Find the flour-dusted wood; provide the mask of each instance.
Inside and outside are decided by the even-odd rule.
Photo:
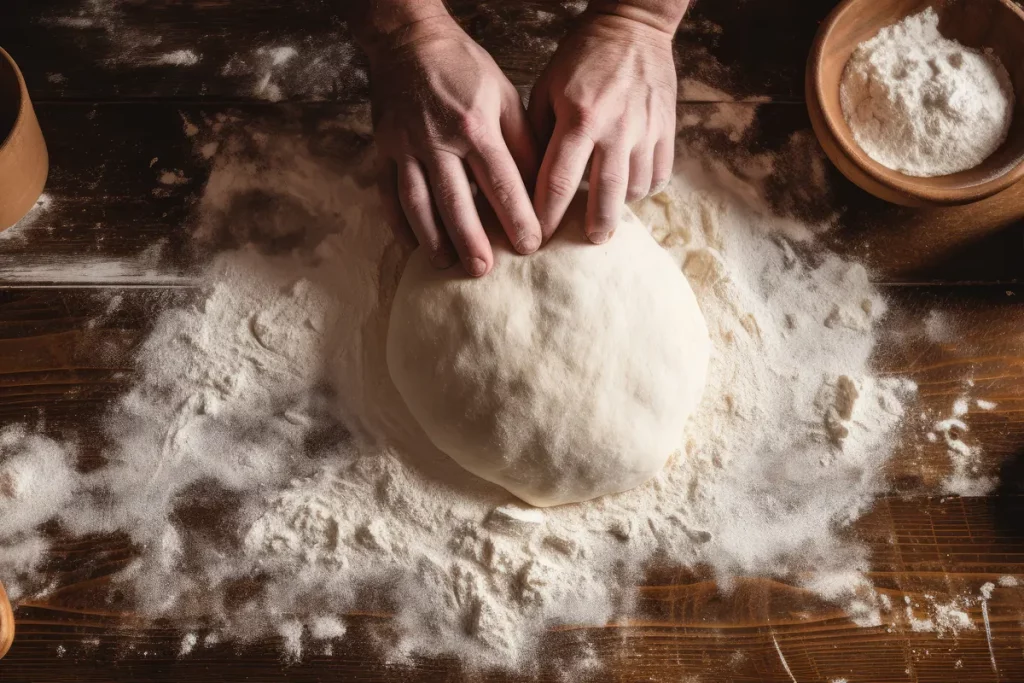
[[[841,227],[831,235],[841,252],[864,260],[876,281],[901,284],[885,290],[894,305],[893,344],[880,358],[885,371],[913,373],[927,410],[949,408],[967,375],[975,376],[978,394],[998,401],[997,409],[971,417],[972,434],[985,446],[987,472],[1004,470],[1007,484],[984,498],[928,497],[932,484],[943,477],[947,459],[938,447],[901,451],[888,473],[899,492],[883,500],[848,532],[870,544],[871,580],[897,603],[971,590],[1007,574],[1024,575],[1024,511],[1018,454],[1024,447],[1021,342],[1021,241],[1024,189],[1019,185],[978,205],[922,211],[887,205],[830,172],[831,209],[844,209]],[[236,78],[220,75],[210,52],[193,68],[110,69],[103,32],[55,26],[47,19],[77,13],[80,0],[12,0],[4,6],[0,43],[18,56],[34,97],[49,100],[37,107],[51,149],[60,201],[44,220],[1,247],[10,264],[23,255],[56,263],[81,255],[133,256],[166,238],[165,258],[176,268],[188,265],[188,228],[182,221],[205,176],[183,134],[181,117],[232,111],[250,121],[295,117],[312,131],[325,127],[341,107],[315,103],[269,105],[238,95]],[[545,636],[544,656],[556,662],[580,652],[582,639],[594,643],[596,656],[609,667],[593,679],[792,683],[779,654],[798,681],[1024,681],[1021,620],[1024,604],[1020,590],[997,588],[988,606],[992,648],[1000,673],[994,673],[980,604],[968,610],[976,628],[953,638],[885,626],[858,628],[840,610],[813,599],[799,586],[761,579],[739,581],[725,594],[708,574],[656,569],[641,579],[644,621],[594,629],[554,629]],[[371,643],[390,624],[389,611],[371,603],[350,618],[350,636],[329,655],[312,655],[300,664],[282,663],[277,641],[263,640],[244,646],[199,643],[190,657],[179,658],[184,633],[158,624],[143,628],[134,621],[127,595],[104,601],[110,575],[129,566],[138,551],[122,537],[59,541],[48,560],[59,581],[47,598],[18,608],[19,639],[0,667],[2,680],[178,682],[246,679],[254,681],[481,681],[447,660],[416,660],[408,670],[370,656]],[[48,433],[80,436],[86,471],[101,461],[100,414],[132,384],[129,356],[161,309],[186,303],[191,292],[169,287],[33,288],[30,273],[5,271],[0,297],[0,414],[7,423],[45,421]],[[709,79],[736,96],[769,95],[773,103],[683,104],[681,114],[757,108],[756,122],[744,144],[771,151],[808,126],[803,108],[802,74],[811,37],[836,0],[697,0],[676,43],[681,77]],[[119,3],[130,12],[129,26],[157,26],[167,52],[207,43],[226,56],[281,36],[323,32],[335,8],[318,0],[240,0],[227,3]],[[531,43],[515,40],[494,16],[526,17],[525,8],[548,10],[556,21],[528,35],[555,36],[569,23],[568,4],[554,0],[457,0],[455,10],[522,88],[528,88],[545,55]],[[916,334],[916,324],[935,308],[958,318],[962,335],[957,342],[933,343]],[[153,156],[194,180],[155,198],[147,164]],[[125,307],[88,330],[83,323],[101,316],[113,294],[124,294]],[[337,99],[358,104],[366,93],[345,90]],[[565,680],[553,669],[535,677],[545,683]],[[240,598],[258,590],[253,581],[236,586]],[[516,677],[492,675],[481,680],[512,681]]]

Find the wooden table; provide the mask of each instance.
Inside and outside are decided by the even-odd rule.
[[[24,69],[50,149],[53,169],[49,186],[56,208],[0,244],[0,424],[26,421],[53,435],[90,443],[106,406],[132,383],[131,350],[145,337],[155,313],[189,296],[187,218],[208,170],[194,158],[181,119],[230,111],[246,120],[288,118],[314,124],[365,103],[365,87],[335,88],[316,103],[299,91],[287,102],[269,103],[250,96],[251,81],[220,72],[229,57],[258,45],[330,40],[341,28],[327,0],[121,0],[107,27],[82,28],[75,0],[7,0],[0,9],[0,40]],[[892,489],[849,532],[872,550],[870,580],[896,603],[977,593],[980,584],[1010,574],[1024,579],[1024,288],[1020,284],[1024,262],[1024,187],[970,208],[918,211],[890,207],[870,198],[831,172],[832,208],[842,209],[842,225],[830,237],[836,249],[863,260],[891,300],[890,337],[878,361],[882,369],[907,374],[919,383],[923,407],[946,413],[968,377],[973,378],[975,395],[999,402],[997,410],[969,415],[972,436],[984,447],[985,469],[1001,478],[996,494],[974,498],[942,497],[937,484],[950,468],[941,445],[902,449],[887,473]],[[700,571],[654,572],[641,590],[642,619],[629,624],[582,630],[607,665],[598,680],[709,681],[1024,681],[1024,589],[999,588],[986,605],[990,637],[980,603],[968,610],[976,627],[954,637],[912,630],[902,623],[858,628],[845,614],[792,583],[750,578],[725,595]],[[60,539],[47,562],[60,586],[47,597],[18,607],[18,639],[0,666],[0,681],[168,681],[473,680],[451,661],[422,661],[411,668],[389,667],[369,655],[367,627],[381,616],[352,616],[349,635],[332,657],[308,656],[301,664],[284,664],[273,640],[239,650],[227,643],[177,658],[181,633],[163,626],[134,624],[129,613],[101,599],[106,577],[126,565],[133,553],[123,538]],[[712,84],[736,99],[712,95],[680,103],[680,112],[699,114],[717,106],[756,111],[755,125],[740,143],[754,150],[776,150],[808,125],[802,99],[804,58],[813,34],[834,0],[698,0],[677,40],[680,76]],[[525,92],[545,60],[544,48],[564,31],[572,4],[546,0],[458,2],[454,10]],[[109,33],[161,36],[160,52],[193,47],[204,59],[194,67],[113,65],[102,63],[116,53]],[[921,333],[921,319],[929,311],[949,312],[956,321],[957,338],[937,344]],[[99,278],[96,269],[71,267],[103,259],[131,264],[162,243],[157,271],[125,268]],[[190,181],[154,196],[153,156],[162,168],[183,169]],[[563,629],[546,638],[544,657],[571,655],[578,632]],[[113,291],[124,296],[116,314],[100,316]],[[561,680],[550,666],[538,680]],[[85,447],[84,466],[101,456]]]

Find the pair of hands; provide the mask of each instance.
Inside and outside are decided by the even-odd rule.
[[[375,135],[386,162],[380,184],[391,222],[407,223],[435,266],[443,269],[459,261],[472,276],[484,276],[493,266],[493,254],[474,202],[470,178],[479,186],[518,253],[534,253],[556,230],[590,164],[586,233],[595,244],[609,240],[625,202],[639,199],[667,185],[673,162],[677,82],[672,50],[672,33],[631,18],[604,14],[587,15],[561,44],[534,88],[525,112],[519,94],[487,52],[472,40],[449,15],[419,20],[404,31],[402,43],[370,54]]]

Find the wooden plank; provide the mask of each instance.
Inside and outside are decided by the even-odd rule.
[[[562,681],[557,663],[571,661],[584,644],[591,646],[606,667],[595,679],[674,681],[697,675],[701,681],[758,681],[825,680],[926,682],[1020,680],[1024,675],[1022,652],[1024,589],[998,587],[983,608],[979,600],[965,608],[974,628],[962,628],[955,636],[915,630],[906,622],[904,600],[909,599],[918,618],[925,617],[924,606],[964,595],[977,595],[982,583],[1024,571],[1024,532],[1002,530],[998,509],[991,499],[883,499],[856,528],[856,534],[870,544],[876,569],[868,576],[896,607],[877,627],[857,627],[838,609],[796,586],[764,578],[741,579],[726,593],[705,577],[680,571],[654,573],[641,589],[640,616],[627,624],[557,629],[546,636],[538,659],[549,663],[535,681]],[[138,624],[105,605],[79,599],[96,591],[96,578],[123,566],[129,559],[124,544],[113,541],[60,546],[56,553],[81,563],[87,556],[95,566],[44,602],[18,608],[18,638],[2,666],[6,680],[113,680],[134,681],[286,680],[357,680],[376,681],[462,679],[457,663],[450,661],[417,661],[408,666],[388,666],[373,656],[372,634],[386,616],[351,615],[349,633],[330,656],[312,654],[299,663],[282,662],[275,638],[244,645],[218,644],[184,658],[177,656],[183,634],[167,626]],[[492,673],[471,680],[511,680],[516,678]],[[1024,496],[1011,497],[1017,513],[1024,510]],[[983,609],[988,613],[990,635],[986,633]],[[999,676],[991,669],[994,656]],[[929,535],[935,542],[921,546]]]
[[[93,101],[130,98],[150,98],[216,102],[246,100],[268,95],[259,85],[267,73],[285,75],[282,96],[300,101],[323,100],[354,103],[366,99],[365,61],[353,44],[336,5],[318,0],[102,0],[94,5],[109,11],[93,12],[83,0],[22,0],[5,7],[5,20],[0,27],[0,42],[17,58],[36,101],[75,99]],[[803,76],[807,53],[818,26],[838,0],[695,0],[675,40],[679,78],[703,83],[739,99],[771,99],[784,103],[804,100]],[[570,0],[449,0],[454,14],[473,37],[489,50],[520,91],[527,92],[583,3]],[[270,57],[256,52],[262,47],[292,46],[299,52],[290,65],[273,68]],[[160,57],[182,50],[192,50],[200,60],[190,67],[159,64]],[[719,94],[682,88],[680,101],[721,100]],[[314,64],[318,58],[328,65],[322,71]]]
[[[7,284],[187,284],[207,253],[197,252],[190,238],[195,206],[209,174],[211,162],[200,154],[190,125],[202,126],[208,135],[216,117],[230,114],[259,128],[307,136],[317,145],[315,127],[350,113],[351,108],[339,105],[241,105],[225,109],[157,103],[49,104],[38,107],[51,158],[51,172],[46,191],[48,205],[0,236],[0,282]],[[371,143],[367,136],[338,129],[325,144],[342,158],[364,154]]]
[[[980,601],[965,607],[974,627],[952,636],[914,631],[906,619],[904,599],[909,598],[916,618],[924,618],[927,605],[978,594],[980,585],[1008,574],[1024,579],[1024,497],[1019,475],[1024,447],[1024,312],[1018,288],[986,287],[887,287],[892,312],[878,360],[883,371],[914,377],[920,388],[922,412],[946,416],[971,379],[971,395],[999,403],[993,411],[973,411],[965,418],[982,449],[985,472],[1002,473],[1003,482],[997,496],[978,498],[938,497],[934,494],[950,467],[943,449],[922,439],[921,425],[911,424],[888,476],[896,492],[881,499],[848,533],[870,549],[870,580],[896,605],[877,627],[857,627],[842,611],[799,587],[799,576],[787,582],[750,577],[723,594],[704,570],[652,569],[641,591],[639,617],[614,627],[561,629],[546,636],[542,659],[550,664],[535,680],[560,680],[556,662],[570,660],[585,642],[594,648],[607,668],[595,677],[600,680],[680,680],[699,675],[701,681],[791,681],[781,658],[797,680],[899,681],[994,680]],[[48,561],[59,587],[46,598],[18,609],[19,639],[0,667],[6,680],[205,680],[328,680],[337,678],[382,681],[474,678],[450,661],[417,661],[409,668],[386,666],[372,656],[372,634],[386,616],[352,616],[350,636],[329,657],[314,655],[297,664],[283,663],[273,638],[238,648],[232,644],[199,649],[194,656],[178,659],[182,633],[166,626],[135,623],[123,596],[111,602],[105,591],[106,578],[130,562],[134,551],[122,536],[60,540]],[[103,290],[25,288],[0,292],[0,421],[45,424],[46,433],[88,444],[83,466],[92,468],[102,460],[98,427],[104,410],[133,380],[131,356],[160,310],[189,301],[196,293],[178,288]],[[986,606],[1001,681],[1024,679],[1024,592],[1000,586]],[[510,680],[497,674],[482,680]]]
[[[349,53],[335,7],[318,1],[186,0],[113,1],[124,10],[110,25],[124,39],[159,36],[162,43],[136,52],[142,62],[177,49],[195,49],[203,58],[195,67],[103,65],[116,55],[108,28],[81,29],[51,21],[77,13],[80,0],[38,0],[5,6],[0,41],[20,59],[37,100],[55,164],[51,187],[56,207],[31,227],[0,237],[0,358],[0,421],[38,424],[51,435],[84,443],[83,468],[102,462],[101,418],[106,408],[133,380],[131,354],[158,312],[195,295],[186,286],[200,261],[189,242],[189,219],[209,167],[196,157],[182,118],[225,112],[225,99],[248,121],[306,133],[365,98],[365,88],[352,78],[362,60],[337,77],[289,76],[294,86],[283,94],[301,101],[321,96],[334,104],[294,107],[251,104],[260,66],[230,74],[222,69],[235,55],[250,59],[259,46],[293,44],[307,56],[333,41],[338,59]],[[640,619],[613,627],[558,630],[546,636],[542,655],[548,663],[535,680],[564,680],[560,667],[589,642],[607,666],[593,680],[803,681],[808,680],[891,681],[1024,680],[1021,591],[1000,588],[986,605],[991,637],[979,602],[968,609],[974,627],[950,638],[910,629],[899,610],[905,596],[918,605],[976,593],[980,584],[1006,574],[1024,575],[1022,465],[1021,290],[1012,286],[889,287],[893,311],[878,365],[894,373],[910,372],[919,383],[925,417],[909,422],[902,449],[887,473],[894,490],[849,531],[871,549],[871,579],[898,607],[880,627],[857,628],[843,613],[792,584],[750,577],[725,594],[701,571],[652,570],[642,590]],[[44,601],[19,609],[20,636],[9,658],[0,663],[0,680],[178,681],[245,680],[509,680],[508,676],[467,673],[454,661],[420,661],[405,669],[372,658],[371,639],[385,616],[352,616],[350,634],[331,657],[312,655],[299,664],[282,663],[277,642],[217,646],[177,659],[182,634],[166,627],[133,623],[125,601],[107,602],[103,582],[134,555],[122,537],[61,541],[51,560],[62,587]],[[759,107],[750,128],[730,140],[730,130],[705,131],[710,119],[741,120],[751,104],[684,105],[679,113],[696,121],[681,136],[739,168],[748,153],[792,151],[781,157],[789,178],[807,174],[815,147],[790,142],[807,125],[801,104],[803,59],[813,31],[834,0],[698,0],[676,43],[681,78],[707,83],[744,99],[769,94],[781,103]],[[1021,277],[1022,190],[978,206],[925,212],[898,209],[875,202],[828,171],[833,195],[825,202],[769,184],[769,197],[776,207],[821,220],[837,206],[845,207],[842,223],[829,237],[835,248],[865,260],[881,283],[1016,283]],[[454,10],[525,92],[574,13],[567,2],[458,2]],[[950,468],[943,447],[920,438],[933,418],[946,415],[970,378],[972,395],[996,401],[997,409],[969,413],[970,437],[983,447],[983,473],[1001,474],[996,496],[969,499],[932,497]],[[187,182],[163,187],[157,178],[165,170],[181,170]],[[713,92],[682,88],[681,99],[719,99]],[[349,136],[346,149],[365,150],[367,139]],[[78,288],[98,283],[122,283],[133,287]]]
[[[918,402],[907,420],[901,455],[893,460],[889,472],[894,487],[903,492],[935,491],[951,470],[942,438],[933,443],[922,438],[936,421],[952,417],[954,401],[963,396],[971,397],[967,419],[970,429],[967,440],[982,445],[984,465],[978,474],[995,476],[1011,472],[1024,450],[1024,429],[1016,422],[1024,409],[1024,332],[1017,317],[1018,298],[1024,291],[1017,287],[982,286],[976,287],[891,287],[886,290],[891,308],[875,359],[880,371],[909,376],[918,384]],[[982,410],[976,405],[977,398],[998,404],[991,410]]]
[[[161,284],[187,283],[204,254],[195,250],[189,236],[197,200],[201,195],[212,164],[198,153],[199,142],[217,138],[205,122],[230,114],[239,126],[278,133],[311,136],[315,144],[356,164],[371,151],[369,136],[334,126],[325,132],[325,126],[353,113],[352,107],[334,104],[209,106],[157,103],[65,104],[40,105],[39,114],[49,145],[53,168],[47,191],[52,207],[0,236],[0,284]],[[767,183],[769,198],[779,212],[790,212],[809,221],[829,221],[839,208],[840,220],[828,237],[834,248],[864,260],[876,281],[894,283],[1018,282],[1024,271],[1024,184],[973,206],[925,210],[904,209],[875,200],[849,183],[825,161],[809,134],[806,114],[800,105],[730,103],[682,105],[680,109],[681,142],[743,174],[753,155],[772,155],[775,171]],[[824,173],[831,192],[806,191],[799,184],[815,173]],[[186,134],[186,121],[203,129],[195,138]],[[161,183],[163,174],[180,172],[180,181]]]
[[[361,101],[366,97],[365,64],[340,17],[339,5],[313,0],[233,0],[149,1],[105,0],[90,5],[79,0],[43,0],[12,3],[0,28],[0,41],[20,63],[36,100],[152,98],[219,101],[252,99],[269,93],[258,85],[267,74],[286,74],[282,96],[299,100]],[[803,101],[803,64],[817,25],[834,4],[833,0],[696,0],[676,39],[680,79],[696,80],[740,98],[770,98],[782,101]],[[454,0],[449,5],[470,34],[492,53],[514,84],[527,92],[583,3],[555,0],[529,0],[525,2]],[[262,47],[293,46],[298,52],[288,65],[273,67],[270,56],[256,52]],[[192,51],[199,60],[189,67],[160,64],[161,57],[182,50]],[[720,99],[715,94],[681,90],[682,99]],[[319,58],[326,66],[321,70],[313,63]]]

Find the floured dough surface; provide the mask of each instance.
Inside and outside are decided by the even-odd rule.
[[[471,279],[458,268],[441,271],[432,268],[423,250],[413,252],[401,279],[391,313],[387,347],[388,369],[402,397],[433,443],[466,469],[539,507],[576,502],[633,488],[657,474],[680,445],[688,417],[697,407],[704,387],[710,351],[707,327],[691,288],[678,267],[631,212],[626,211],[612,240],[600,246],[586,240],[582,226],[583,205],[577,201],[552,241],[530,257],[518,255],[502,240],[496,240],[494,270],[482,279]]]

